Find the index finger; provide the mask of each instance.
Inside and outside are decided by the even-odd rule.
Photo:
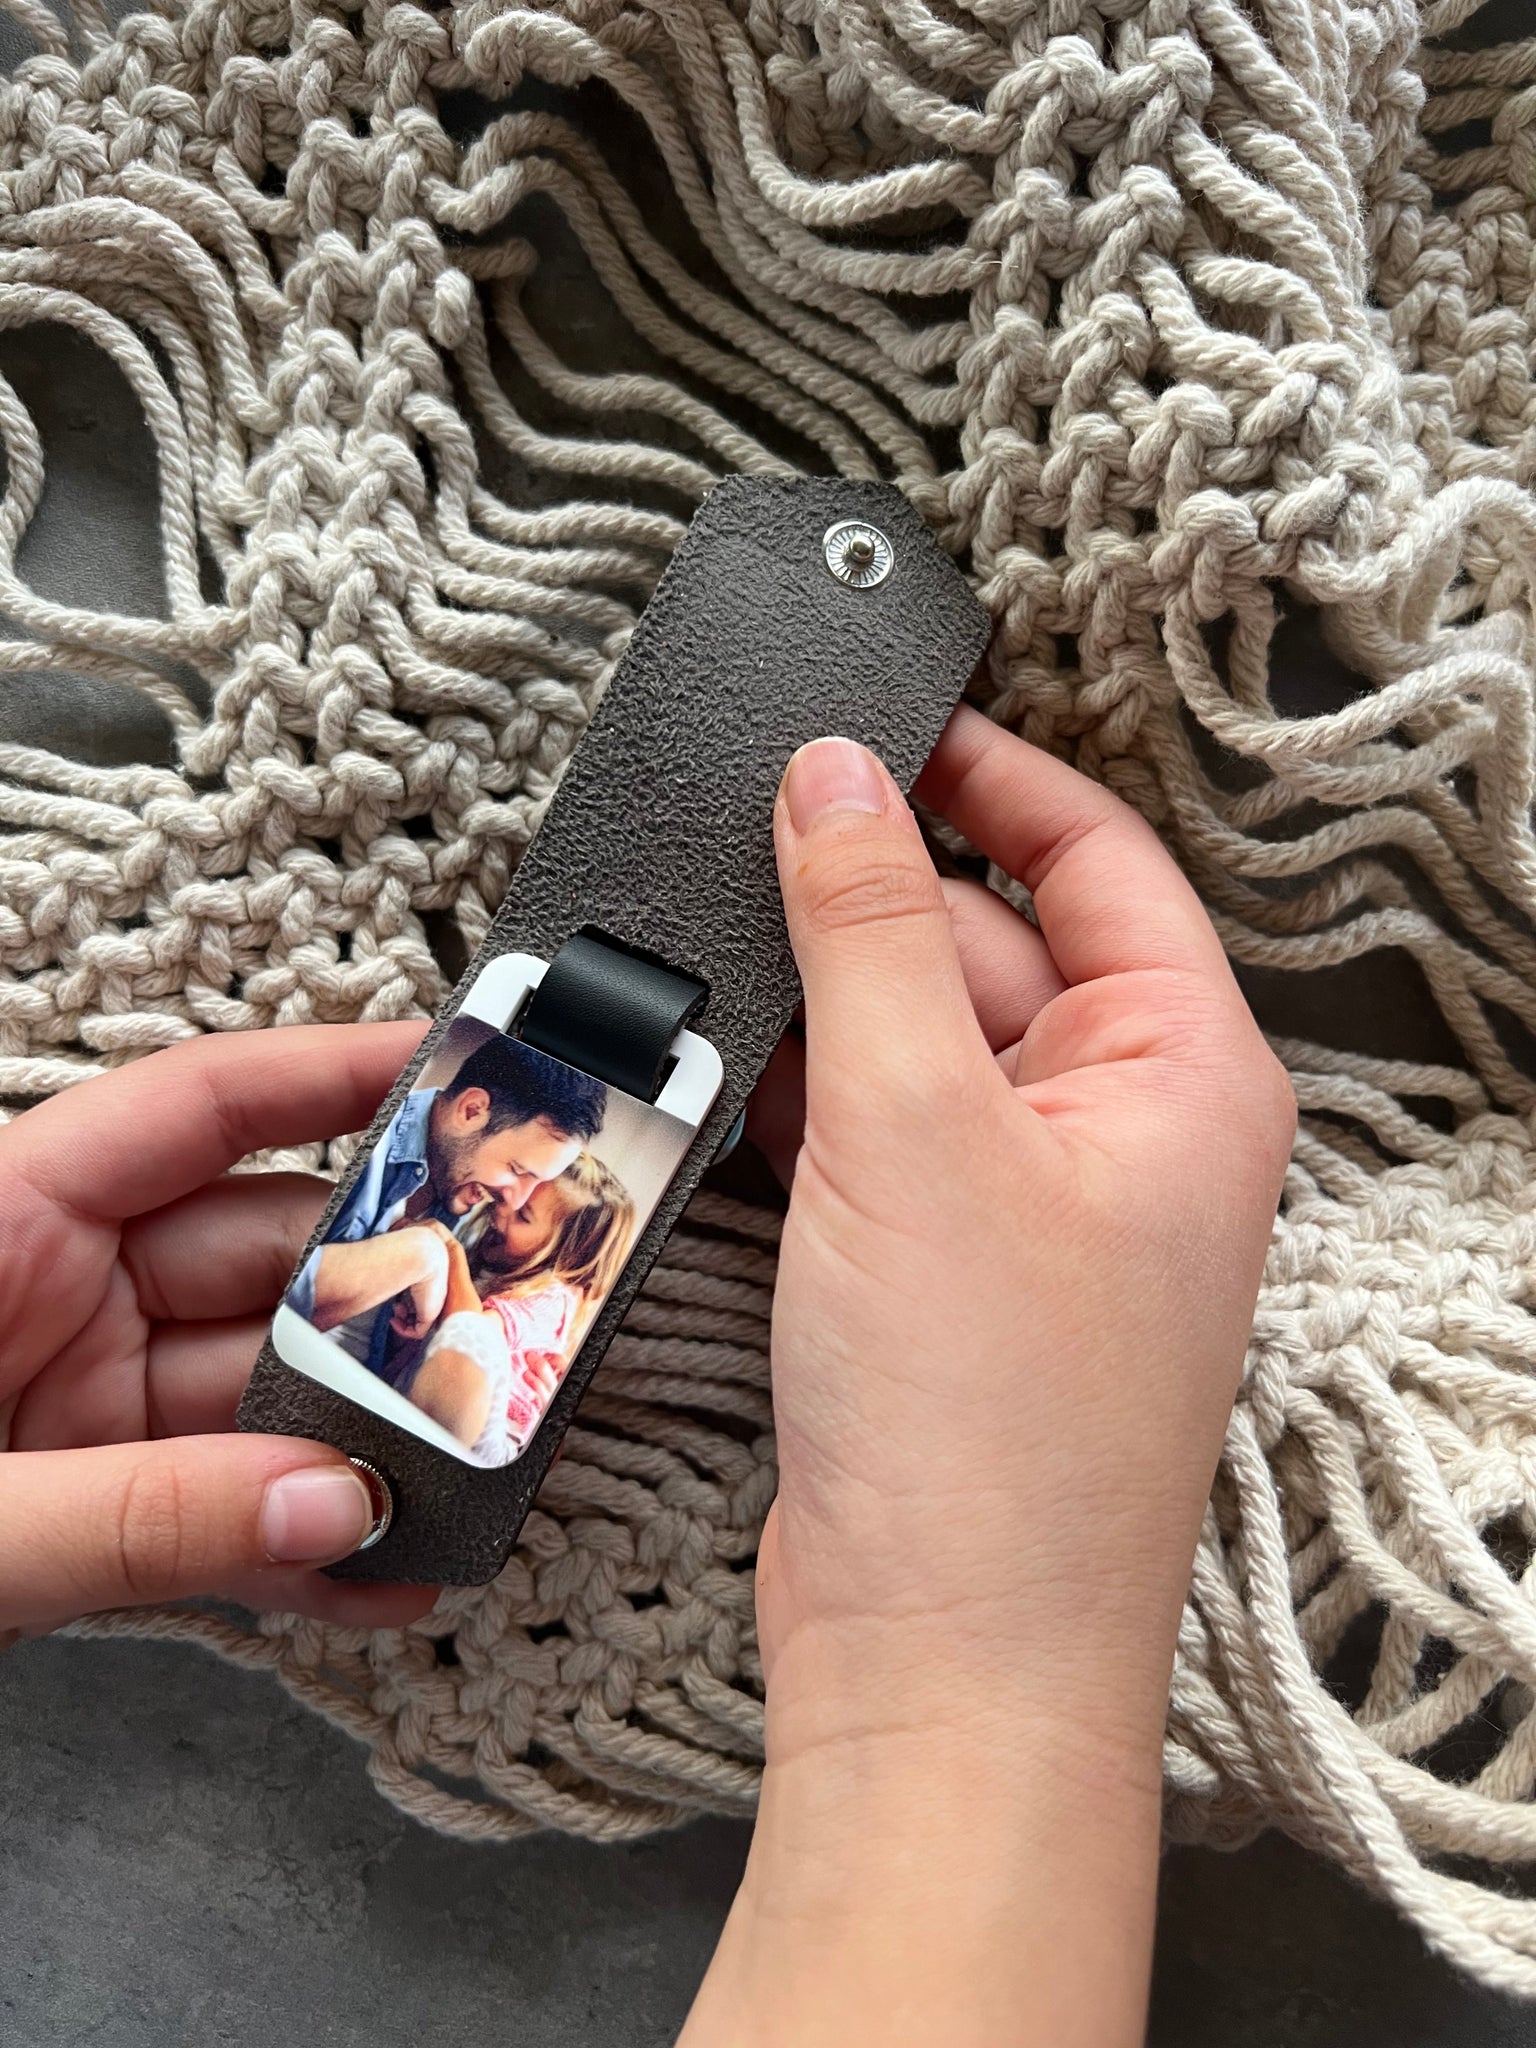
[[[364,1127],[423,1034],[424,1024],[408,1022],[344,1026],[308,1026],[205,1036],[153,1055],[28,1109],[0,1133],[0,1173],[17,1176],[38,1194],[80,1215],[116,1223],[174,1200],[223,1173],[251,1152],[332,1137]]]
[[[1196,971],[1226,979],[1230,973],[1219,940],[1195,892],[1145,820],[1108,791],[964,705],[953,715],[916,786],[917,798],[950,820],[978,849],[1031,892],[1042,931],[1061,974],[1072,984],[1148,969]]]

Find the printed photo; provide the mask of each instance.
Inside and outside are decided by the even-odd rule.
[[[274,1342],[286,1360],[475,1466],[504,1467],[524,1452],[693,1135],[692,1125],[563,1064],[469,1014],[460,1014],[368,1157],[324,1241],[301,1269],[274,1326]]]

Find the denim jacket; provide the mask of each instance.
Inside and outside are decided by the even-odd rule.
[[[428,1181],[427,1149],[431,1110],[440,1090],[427,1088],[407,1094],[379,1142],[374,1147],[359,1178],[333,1222],[321,1246],[313,1252],[290,1287],[287,1303],[303,1318],[313,1321],[316,1272],[323,1245],[361,1241],[381,1234],[397,1221],[409,1199]],[[383,1377],[390,1317],[376,1311],[366,1359],[369,1369]],[[422,1214],[452,1227],[455,1218],[436,1202]]]

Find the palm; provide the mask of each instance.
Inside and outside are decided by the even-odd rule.
[[[29,1259],[14,1276],[21,1287],[12,1326],[19,1336],[0,1367],[0,1400],[10,1425],[0,1447],[21,1450],[65,1448],[228,1429],[269,1312],[326,1197],[326,1183],[300,1174],[271,1174],[223,1181],[123,1223],[55,1210],[40,1225],[52,1240],[42,1259]]]
[[[68,1260],[72,1283],[69,1298],[54,1298],[51,1284],[34,1269],[24,1272],[13,1325],[23,1340],[0,1364],[0,1395],[9,1422],[0,1447],[16,1450],[71,1448],[97,1443],[136,1440],[155,1433],[148,1410],[147,1370],[152,1322],[141,1308],[131,1274],[119,1258],[114,1234],[84,1223],[78,1227],[83,1243]],[[46,1356],[33,1336],[50,1323]]]

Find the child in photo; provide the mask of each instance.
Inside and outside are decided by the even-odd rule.
[[[450,1270],[441,1315],[409,1377],[408,1398],[467,1445],[473,1463],[502,1466],[521,1453],[539,1425],[595,1311],[624,1265],[634,1227],[635,1205],[617,1174],[589,1153],[582,1153],[564,1173],[539,1185],[515,1208],[492,1206],[471,1251],[444,1230]],[[394,1363],[388,1375],[398,1387],[407,1375]]]

